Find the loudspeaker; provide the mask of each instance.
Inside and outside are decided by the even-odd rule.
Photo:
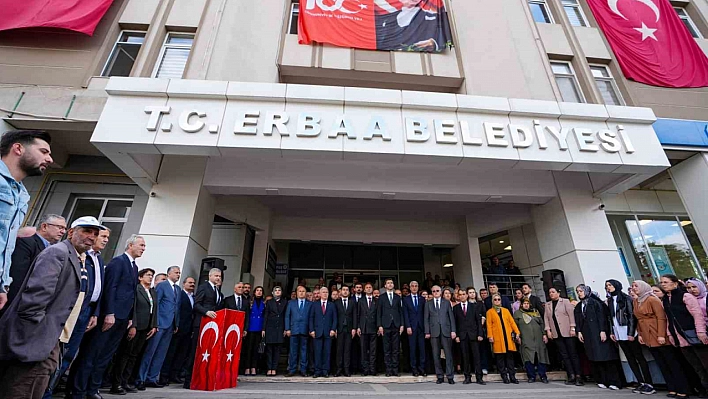
[[[223,272],[228,268],[223,264],[225,263],[224,259],[213,257],[202,258],[201,265],[199,283],[205,282],[209,280],[209,271],[213,268],[219,268],[222,272],[222,280],[223,278]]]
[[[550,298],[548,293],[550,288],[555,288],[559,292],[561,297],[568,298],[566,290],[566,282],[564,276],[564,271],[557,269],[550,269],[542,271],[542,278],[544,293],[546,294],[546,298]]]

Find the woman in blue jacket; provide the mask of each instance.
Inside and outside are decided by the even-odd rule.
[[[263,292],[263,287],[257,286],[254,290],[254,292],[249,319],[248,333],[246,337],[242,351],[243,355],[241,360],[244,362],[245,376],[253,376],[257,374],[256,368],[258,364],[258,348],[261,341],[263,328],[263,317],[265,308],[265,304]]]

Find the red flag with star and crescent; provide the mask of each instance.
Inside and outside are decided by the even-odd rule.
[[[649,85],[664,87],[683,88],[708,86],[708,59],[689,32],[668,0],[588,0],[589,5],[608,41],[626,78]]]
[[[245,312],[226,309],[218,311],[215,320],[203,316],[198,339],[198,346],[196,351],[190,388],[194,390],[213,391],[237,386],[238,370],[243,337]]]

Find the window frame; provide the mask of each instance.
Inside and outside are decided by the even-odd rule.
[[[626,102],[623,97],[616,80],[613,75],[612,72],[608,66],[603,64],[591,64],[589,65],[592,78],[596,85],[598,80],[605,81],[610,81],[612,88],[617,96],[621,104],[607,104],[606,100],[603,97],[603,102],[607,105],[614,105],[625,106]],[[594,68],[603,68],[607,73],[609,77],[597,77],[592,73]]]
[[[288,23],[287,34],[292,34],[297,35],[298,33],[297,28],[295,33],[292,33],[293,20],[293,16],[295,12],[295,8],[299,9],[297,11],[298,19],[299,21],[299,12],[300,14],[299,8],[300,4],[298,0],[293,0],[291,3],[290,11],[288,15]]]
[[[537,23],[544,23],[555,24],[554,18],[552,14],[549,6],[547,2],[547,0],[527,0],[527,6],[532,15],[532,19]],[[530,7],[531,4],[536,4],[544,8],[547,15],[548,15],[549,21],[547,22],[542,22],[536,21],[533,17],[533,12]]]
[[[130,44],[129,42],[122,42],[121,39],[124,34],[131,34],[140,33],[144,34],[143,39],[146,39],[147,31],[133,30],[121,30],[116,40],[115,40],[107,59],[106,60],[100,74],[101,77],[111,77],[105,74],[107,69],[119,44],[123,43]],[[143,41],[140,46],[141,46],[141,50],[145,42]],[[131,70],[132,73],[132,67]]]
[[[578,9],[580,17],[582,24],[576,26],[585,27],[590,27],[589,22],[583,10],[579,0],[561,0],[561,5],[563,9],[563,10],[566,14],[566,16],[568,16],[567,12],[566,7],[573,7]],[[564,2],[566,1],[572,1],[576,4],[572,5],[566,5]],[[575,26],[577,25],[573,25],[571,22],[571,26]]]
[[[191,51],[193,47],[196,37],[196,33],[174,32],[167,32],[167,33],[163,42],[157,59],[151,75],[152,78],[156,78],[163,59],[166,52],[167,48],[188,49],[190,50],[189,56],[187,62],[189,61],[189,57],[191,57]],[[190,36],[192,40],[192,44],[188,46],[183,45],[179,44],[169,44],[168,42],[170,38],[175,36],[178,37],[182,36],[183,37]],[[184,70],[182,76],[178,79],[183,79]],[[185,68],[186,70],[186,63]]]
[[[690,25],[691,29],[689,29],[689,34],[696,39],[702,39],[704,38],[701,32],[696,25],[692,20],[692,19],[684,7],[680,6],[673,6],[673,8],[683,23],[686,24],[686,21]],[[694,31],[697,36],[692,36]]]
[[[580,97],[580,103],[587,103],[587,100],[581,88],[574,69],[572,63],[568,61],[550,60],[550,64],[554,79],[561,95],[561,100],[564,102],[568,102],[563,97],[563,93],[560,88],[557,81],[557,77],[572,78],[573,83]],[[562,64],[567,65],[570,71],[570,74],[564,74],[556,73],[553,69],[553,64]]]

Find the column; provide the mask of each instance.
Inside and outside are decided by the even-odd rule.
[[[143,256],[138,262],[141,268],[148,267],[155,269],[157,273],[165,271],[171,265],[182,266],[183,274],[198,278],[201,261],[207,255],[214,217],[214,198],[202,185],[204,175],[208,159],[205,157],[166,155],[163,159],[157,183],[153,187],[139,231],[146,241],[146,250]]]
[[[674,184],[687,211],[703,247],[708,249],[708,207],[706,207],[706,200],[708,197],[708,153],[699,153],[670,168],[669,172]]]
[[[465,221],[460,224],[460,244],[452,250],[452,255],[456,282],[460,283],[461,287],[473,286],[477,289],[484,287],[484,281],[482,271],[482,267],[478,236],[474,235],[471,230],[473,228],[472,219],[468,216]]]
[[[526,277],[526,282],[532,285],[535,291],[535,295],[545,299],[545,295],[540,277],[544,267],[535,230],[533,224],[527,224],[514,228],[508,230],[510,244],[512,247],[512,255],[516,265],[520,270],[523,275],[532,276],[536,276],[537,278]]]
[[[532,216],[544,269],[559,269],[565,272],[566,287],[573,287],[581,283],[589,284],[595,291],[603,292],[606,279],[617,279],[627,288],[628,282],[605,213],[600,207],[601,201],[593,196],[593,190],[588,174],[581,172],[554,172],[553,175],[558,196],[546,204],[532,208]]]

